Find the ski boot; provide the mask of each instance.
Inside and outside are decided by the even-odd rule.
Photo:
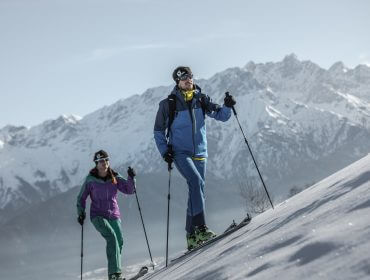
[[[203,243],[217,236],[216,235],[216,234],[205,225],[197,226],[196,237],[201,243]]]
[[[187,246],[189,247],[187,247],[189,251],[194,249],[195,248],[199,245],[200,245],[200,240],[197,239],[197,236],[195,232],[190,234],[188,232],[186,236],[187,240]]]
[[[125,277],[124,279],[121,273],[114,273],[109,275],[109,280],[125,280]]]

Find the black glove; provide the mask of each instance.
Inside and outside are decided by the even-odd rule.
[[[127,172],[128,176],[129,176],[133,179],[136,175],[136,174],[135,170],[131,167],[129,165]]]
[[[163,156],[163,157],[166,162],[171,164],[173,162],[174,156],[173,151],[169,149],[170,150],[167,150]]]
[[[83,213],[79,215],[77,220],[80,225],[82,226],[84,223],[85,217],[86,219],[86,215],[87,214]]]
[[[230,108],[234,106],[236,103],[235,98],[234,100],[233,96],[228,94],[224,99],[224,102],[225,106]]]

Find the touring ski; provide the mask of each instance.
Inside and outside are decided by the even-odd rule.
[[[252,218],[248,213],[246,217],[240,223],[236,224],[234,220],[233,223],[221,234],[201,244],[195,248],[186,252],[183,254],[172,260],[171,259],[171,264],[172,262],[176,262],[187,256],[191,255],[192,254],[200,249],[205,247],[219,240],[220,240],[234,232],[247,225],[251,222]]]
[[[129,280],[136,280],[145,275],[145,273],[146,275],[148,271],[148,267],[144,266],[143,266],[136,275],[128,279]]]

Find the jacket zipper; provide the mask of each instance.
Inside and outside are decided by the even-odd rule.
[[[190,103],[188,103],[189,114],[190,114],[192,125],[192,132],[193,148],[193,158],[195,155],[195,125],[196,127],[195,120],[194,111],[192,107],[192,102]]]
[[[109,219],[111,214],[110,211],[110,206],[108,196],[108,187],[106,186],[107,201],[108,207],[108,217]]]

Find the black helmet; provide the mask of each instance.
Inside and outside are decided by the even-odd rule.
[[[184,66],[178,66],[173,72],[172,76],[174,81],[176,82],[176,84],[179,82],[180,78],[186,75],[190,75],[192,77],[193,75],[191,70],[190,67]]]

